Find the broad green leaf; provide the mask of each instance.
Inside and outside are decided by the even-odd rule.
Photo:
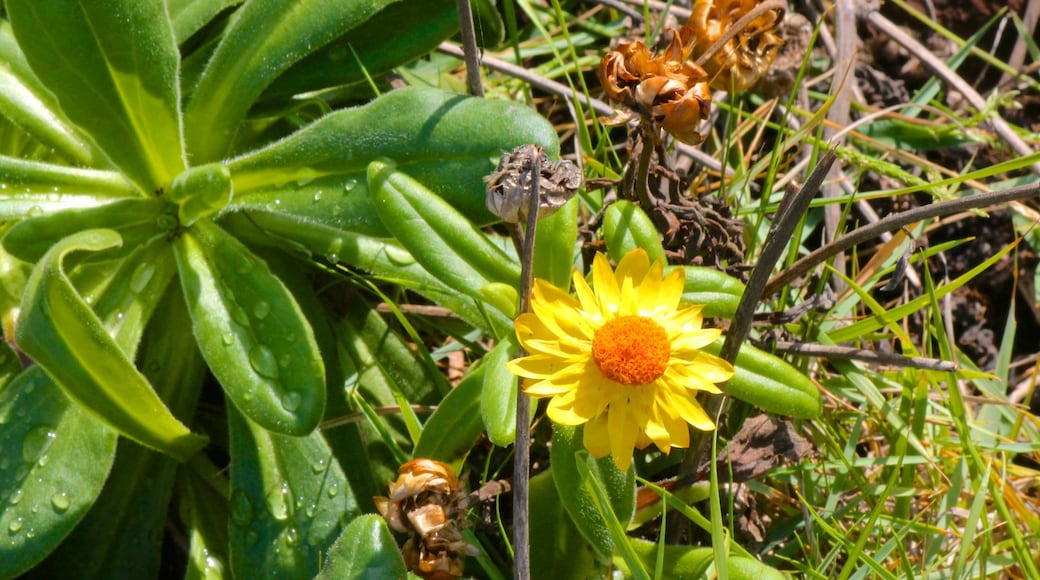
[[[149,238],[161,233],[157,225],[162,216],[172,217],[167,214],[168,204],[155,198],[126,198],[94,207],[66,209],[22,220],[9,229],[3,238],[4,248],[15,257],[28,262],[37,262],[55,243],[70,235],[87,229],[111,229],[119,231],[127,250],[132,250]]]
[[[198,455],[189,464],[196,469],[187,469],[180,472],[177,487],[181,519],[186,528],[190,545],[185,579],[222,580],[230,576],[230,560],[228,551],[229,483],[216,467],[208,462],[202,463],[204,456]]]
[[[705,317],[718,317],[730,319],[734,316],[745,288],[744,284],[737,279],[716,269],[696,266],[684,266],[685,282],[682,300],[694,304],[700,304],[704,306],[702,313]],[[672,268],[666,266],[665,274],[669,273]]]
[[[418,180],[476,225],[488,225],[498,219],[486,209],[484,176],[493,170],[495,158],[519,145],[531,142],[543,148],[550,157],[558,156],[559,144],[553,127],[533,110],[514,103],[473,98],[429,88],[408,88],[393,91],[362,107],[332,113],[288,137],[262,149],[229,161],[236,197],[230,208],[281,211],[335,228],[376,236],[387,236],[387,231],[375,212],[368,189],[367,170],[370,162],[383,158],[393,159],[399,170]]]
[[[355,27],[319,50],[299,61],[281,75],[264,92],[262,100],[276,99],[283,100],[298,94],[339,85],[367,82],[367,76],[373,78],[430,52],[441,42],[450,38],[459,29],[456,0],[424,0],[421,4],[414,1],[395,1],[384,6],[361,26]]]
[[[627,525],[631,518],[628,518],[624,524],[619,521],[612,508],[612,499],[598,477],[599,467],[596,460],[586,451],[578,451],[576,465],[581,476],[583,485],[599,515],[609,533],[616,551],[628,565],[632,577],[642,580],[649,580],[650,576],[631,547],[626,532]]]
[[[480,401],[480,415],[491,442],[502,447],[512,444],[516,435],[518,384],[518,377],[504,367],[508,361],[515,357],[519,350],[519,345],[514,333],[503,338],[493,350],[484,357],[484,370]]]
[[[229,154],[231,144],[245,115],[266,87],[278,76],[296,62],[349,30],[361,26],[375,13],[394,0],[298,0],[290,5],[281,0],[252,0],[238,10],[202,74],[185,111],[186,139],[192,159],[197,163],[219,161]]]
[[[188,227],[200,218],[212,216],[226,207],[232,198],[232,187],[229,170],[223,163],[213,163],[191,168],[177,176],[171,184],[167,199],[178,206],[178,217],[181,226]]]
[[[821,394],[815,384],[803,373],[779,357],[745,343],[741,348],[734,363],[735,375],[721,387],[724,393],[771,413],[806,419],[818,418],[822,410]],[[724,341],[720,338],[703,348],[705,352],[715,355],[719,354]]]
[[[684,579],[697,580],[705,577],[714,562],[713,547],[664,546],[662,577],[677,580]],[[734,580],[782,580],[788,576],[775,569],[752,559],[732,555],[728,560],[728,577]],[[654,570],[660,548],[656,543],[630,538],[629,543],[642,561],[644,567],[648,570]],[[630,572],[627,564],[621,557],[615,557],[614,562],[626,575]]]
[[[534,276],[546,280],[559,288],[569,288],[571,274],[574,268],[577,239],[579,199],[574,197],[553,215],[539,220],[536,232],[534,255]]]
[[[556,580],[580,580],[601,577],[606,565],[598,565],[595,551],[578,530],[564,507],[564,501],[557,489],[551,467],[530,479],[530,527],[535,532],[531,534],[531,578],[552,578]]]
[[[554,424],[551,452],[554,482],[566,510],[583,536],[594,548],[601,562],[609,561],[614,551],[614,544],[607,526],[596,507],[596,503],[583,483],[583,477],[577,465],[582,456],[579,452],[584,450],[581,428]],[[592,470],[610,499],[610,506],[622,527],[626,527],[634,514],[635,498],[635,470],[630,468],[625,474],[618,470],[612,457],[608,456],[595,461],[596,469]]]
[[[251,244],[294,250],[301,254],[332,263],[340,262],[371,273],[376,276],[412,290],[451,310],[475,327],[490,331],[493,335],[503,336],[512,332],[512,320],[494,308],[483,308],[472,298],[454,291],[424,269],[409,252],[392,240],[371,237],[337,229],[309,219],[278,212],[252,211],[231,213],[222,218],[221,224],[237,237]]]
[[[340,534],[342,521],[348,521],[357,515],[357,505],[342,469],[318,430],[302,437],[281,435],[268,431],[253,423],[229,406],[231,468],[230,539],[232,571],[235,577],[314,578],[324,553]]]
[[[138,445],[127,439],[120,439],[113,469],[101,494],[87,515],[52,555],[32,572],[39,577],[60,577],[67,573],[69,562],[77,562],[77,573],[85,577],[108,578],[155,577],[159,571],[160,541],[167,520],[168,506],[178,465],[173,459]],[[166,296],[143,339],[138,362],[162,399],[178,417],[187,418],[194,413],[206,366],[197,351],[181,294],[175,286],[168,286]]]
[[[8,0],[5,5],[16,38],[34,72],[55,95],[68,117],[90,135],[106,154],[142,191],[152,193],[166,185],[185,168],[179,110],[178,51],[164,3],[133,0],[108,0],[96,3],[85,3],[75,0]]]
[[[97,152],[93,144],[83,137],[72,123],[65,117],[53,95],[43,85],[31,70],[14,38],[9,23],[0,21],[0,61],[6,66],[0,67],[0,115],[12,121],[41,142],[74,162],[89,166],[98,164]]]
[[[482,364],[469,372],[466,377],[445,396],[427,420],[413,453],[413,457],[429,458],[451,464],[459,473],[465,458],[484,432],[484,424],[481,417],[481,395],[483,388],[483,379],[486,366]]]
[[[77,524],[101,492],[113,461],[117,434],[67,398],[39,366],[33,366],[0,391],[0,448],[5,450],[0,465],[0,530],[4,530],[4,541],[0,543],[0,577],[11,578],[19,576],[47,556]]]
[[[311,432],[322,418],[325,402],[324,368],[311,328],[295,301],[282,282],[271,273],[267,265],[238,241],[207,219],[202,219],[178,238],[174,244],[182,284],[199,347],[210,368],[238,409],[265,428],[282,433],[301,435]]]
[[[325,566],[317,577],[321,580],[373,580],[395,578],[404,578],[407,574],[405,563],[395,540],[382,517],[370,514],[358,517],[350,523],[329,550]]]
[[[232,6],[242,3],[243,0],[167,0],[167,5],[175,36],[178,44],[182,43],[203,27],[224,10]]]
[[[629,252],[637,248],[642,248],[648,253],[651,263],[658,260],[666,261],[664,251],[657,228],[641,207],[627,200],[619,200],[609,206],[606,211],[603,225],[604,235],[609,257],[616,262]]]
[[[57,210],[100,205],[121,197],[138,195],[131,184],[120,174],[115,172],[73,168],[36,161],[19,159],[7,156],[0,156],[0,219],[11,219],[45,214]]]
[[[202,447],[207,439],[192,433],[172,415],[143,376],[109,333],[98,316],[83,300],[62,269],[62,261],[67,254],[76,251],[100,251],[121,244],[120,236],[112,230],[88,230],[68,237],[54,245],[41,260],[30,277],[23,301],[23,310],[16,325],[16,339],[19,347],[45,369],[71,398],[122,434],[181,460],[185,460]]]
[[[8,341],[4,340],[0,342],[0,391],[22,372],[22,363],[19,356],[14,350]]]
[[[519,286],[520,266],[490,241],[484,233],[443,200],[391,164],[376,160],[369,167],[368,180],[377,212],[386,227],[424,268],[454,289],[476,298],[480,297],[479,289],[493,282]]]

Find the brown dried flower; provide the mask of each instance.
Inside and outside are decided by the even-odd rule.
[[[466,525],[465,512],[469,504],[468,496],[462,489],[452,468],[444,463],[428,459],[417,459],[400,466],[398,480],[389,483],[390,497],[373,497],[378,510],[393,530],[410,536],[401,549],[408,569],[426,579],[445,579],[462,577],[464,568],[463,556],[476,556],[481,553],[463,538],[461,531]]]
[[[770,67],[784,42],[777,31],[785,12],[778,2],[775,8],[767,9],[741,29],[714,54],[701,64],[709,75],[711,86],[717,89],[741,91],[751,87]],[[691,57],[696,61],[727,32],[737,21],[762,4],[761,0],[695,0],[691,16],[683,30],[683,41],[692,47]]]
[[[538,207],[539,219],[555,212],[574,196],[583,183],[583,174],[575,164],[567,160],[552,162],[542,149],[532,144],[525,144],[502,156],[495,171],[485,177],[488,209],[507,223],[526,223],[529,209],[533,166],[537,163],[539,170],[538,188],[539,192]]]
[[[667,48],[660,54],[655,55],[641,42],[623,43],[614,51],[609,52],[601,61],[600,74],[609,101],[627,106],[658,125],[678,140],[693,145],[699,144],[704,138],[694,129],[700,121],[706,119],[710,109],[711,97],[707,81],[707,73],[699,66],[688,60],[691,47],[684,42],[683,35],[689,32],[672,31],[672,38]]]

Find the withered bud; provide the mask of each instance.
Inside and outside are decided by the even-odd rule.
[[[507,223],[526,223],[530,203],[530,194],[533,172],[536,162],[539,169],[538,188],[539,192],[538,207],[539,219],[555,212],[575,195],[583,182],[583,175],[575,164],[567,160],[552,162],[540,147],[527,143],[502,156],[496,169],[483,179],[487,184],[487,208]]]
[[[684,32],[672,30],[670,44],[659,54],[653,54],[642,42],[622,43],[617,49],[606,54],[601,61],[600,75],[608,100],[629,107],[645,119],[655,123],[678,140],[691,145],[699,144],[704,138],[694,129],[702,120],[707,119],[710,110],[711,96],[706,72],[688,59],[691,48],[684,40]]]
[[[410,536],[401,550],[409,570],[427,579],[456,578],[462,576],[464,567],[462,557],[480,555],[479,551],[465,540],[460,531],[468,524],[464,516],[469,497],[462,489],[452,468],[444,463],[428,459],[417,459],[400,466],[398,480],[389,483],[389,497],[373,497],[377,508],[392,530]]]
[[[784,16],[784,10],[779,8],[765,11],[727,41],[719,51],[702,63],[710,78],[710,85],[716,89],[742,91],[752,86],[768,71],[784,42],[777,30]],[[691,59],[697,60],[726,33],[731,26],[758,6],[761,0],[698,0],[694,5],[689,21],[683,29],[684,41],[692,47]]]

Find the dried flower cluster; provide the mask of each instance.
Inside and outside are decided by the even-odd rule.
[[[702,136],[694,129],[700,121],[707,118],[710,109],[711,97],[705,70],[689,60],[691,48],[683,39],[683,34],[693,34],[672,30],[672,40],[661,54],[654,55],[642,42],[623,43],[614,51],[609,52],[601,61],[600,74],[608,100],[639,112],[643,117],[655,123],[681,142],[695,145],[701,142]]]
[[[573,163],[567,160],[556,162],[551,161],[541,148],[531,144],[525,144],[502,156],[495,171],[485,177],[488,209],[507,223],[525,223],[530,205],[530,195],[534,166],[538,167],[538,188],[539,192],[538,209],[539,219],[555,212],[576,194],[583,181],[581,170]]]
[[[763,10],[762,14],[744,26],[713,55],[703,61],[703,66],[709,76],[711,86],[718,89],[741,91],[751,87],[770,68],[784,41],[777,32],[785,11],[779,7]],[[691,16],[683,30],[683,41],[692,48],[691,57],[697,60],[722,37],[734,24],[761,4],[761,0],[697,0],[694,4]]]
[[[469,498],[462,489],[452,468],[444,463],[428,459],[417,459],[400,466],[398,479],[390,484],[390,496],[373,498],[380,513],[394,531],[408,535],[408,539],[401,549],[408,569],[427,579],[444,579],[462,577],[464,565],[463,557],[480,555],[479,551],[462,537],[461,530],[466,526],[465,513]]]

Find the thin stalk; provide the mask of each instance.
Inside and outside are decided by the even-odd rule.
[[[459,17],[461,34],[463,43],[466,68],[467,83],[470,94],[479,97],[483,97],[484,93],[480,71],[479,50],[477,46],[470,0],[457,0],[457,9]]]
[[[514,447],[514,484],[513,488],[514,552],[514,577],[518,580],[530,580],[529,471],[530,473],[530,415],[531,405],[530,398],[523,392],[522,379],[519,379],[516,410],[516,433]],[[523,313],[530,311],[530,298],[533,281],[533,263],[535,236],[539,210],[539,182],[541,170],[537,155],[533,160],[528,180],[529,204],[521,258],[521,289],[519,311]],[[522,347],[517,357],[522,357],[526,355]]]

